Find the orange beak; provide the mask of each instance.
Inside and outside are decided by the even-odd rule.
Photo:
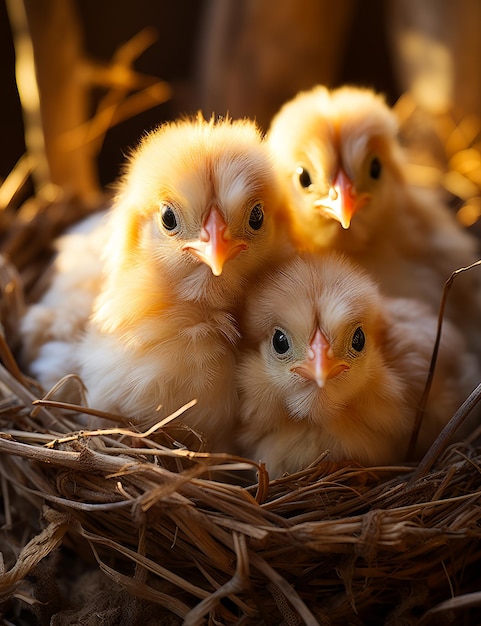
[[[323,388],[327,380],[334,377],[350,367],[347,363],[334,357],[331,346],[322,331],[318,328],[309,345],[307,357],[303,362],[291,368],[292,371],[309,380],[315,381],[319,388]]]
[[[344,229],[348,229],[350,225],[353,214],[358,207],[355,202],[356,197],[352,182],[342,168],[340,168],[327,196],[314,202],[314,206],[326,214],[326,216],[336,219]]]
[[[199,239],[185,244],[182,249],[188,251],[201,261],[208,265],[215,277],[221,275],[224,265],[226,261],[233,258],[243,250],[247,249],[247,244],[243,241],[234,241],[231,235],[227,224],[218,209],[214,206],[210,211],[202,226]]]

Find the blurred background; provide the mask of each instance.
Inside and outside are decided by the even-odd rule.
[[[116,179],[128,148],[136,143],[140,135],[165,120],[202,110],[205,115],[230,113],[234,117],[253,116],[266,131],[271,117],[284,101],[319,82],[332,87],[345,83],[368,86],[384,93],[390,105],[397,105],[401,119],[411,121],[403,128],[405,141],[416,148],[420,161],[452,171],[452,155],[479,146],[481,98],[481,3],[477,0],[327,0],[182,0],[178,2],[65,0],[0,0],[1,96],[0,134],[4,148],[0,153],[0,181],[6,178],[27,150],[37,174],[37,191],[48,181],[74,197],[89,198]],[[480,211],[481,161],[476,158],[444,182],[459,205],[471,201],[471,224]],[[30,93],[36,77],[38,93]]]

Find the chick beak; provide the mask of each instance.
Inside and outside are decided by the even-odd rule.
[[[352,217],[357,207],[355,202],[356,198],[352,182],[342,168],[340,168],[327,196],[314,202],[314,206],[322,211],[329,217],[336,219],[344,229],[348,229],[350,225]]]
[[[328,340],[318,327],[309,345],[307,356],[305,360],[299,364],[291,368],[292,371],[309,380],[316,382],[319,388],[323,388],[327,380],[334,377],[350,367],[347,363],[334,357],[332,349]]]
[[[243,250],[247,249],[247,244],[243,241],[233,241],[229,228],[219,210],[214,206],[210,211],[202,226],[199,239],[185,244],[182,249],[188,251],[201,261],[208,265],[215,277],[221,275],[224,265],[226,261],[233,258]]]

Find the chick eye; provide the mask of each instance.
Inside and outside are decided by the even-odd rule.
[[[297,175],[298,175],[299,183],[300,184],[302,188],[307,189],[312,185],[312,181],[309,173],[304,167],[300,166],[299,166],[296,171]]]
[[[358,327],[355,331],[352,340],[352,348],[358,352],[362,351],[365,345],[365,336],[363,331],[361,327]]]
[[[178,223],[176,214],[173,208],[169,205],[166,204],[162,206],[161,213],[161,219],[163,227],[169,232],[174,231],[178,227]]]
[[[274,333],[272,342],[275,352],[280,355],[285,354],[289,350],[290,346],[289,341],[285,333],[281,329],[276,329]]]
[[[371,162],[370,166],[370,170],[369,172],[372,179],[376,180],[380,178],[382,170],[382,165],[378,157],[374,157]]]
[[[264,217],[264,212],[262,208],[262,204],[258,202],[252,209],[250,213],[249,220],[249,225],[252,229],[256,231],[260,229],[263,223]]]

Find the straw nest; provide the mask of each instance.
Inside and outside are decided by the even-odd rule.
[[[40,281],[52,239],[62,227],[86,213],[86,208],[69,203],[43,204],[35,199],[1,216],[1,316],[4,332],[0,339],[0,467],[2,506],[0,601],[4,624],[202,624],[442,624],[462,617],[472,624],[481,593],[481,431],[475,432],[467,441],[447,447],[442,436],[419,466],[362,468],[353,464],[331,464],[327,452],[304,471],[270,482],[264,468],[244,459],[203,453],[200,438],[183,427],[181,414],[143,433],[120,422],[116,429],[92,431],[80,430],[86,407],[68,406],[53,399],[19,371],[15,358],[16,327],[25,294],[30,295]],[[476,392],[452,419],[454,425],[478,399]],[[258,484],[245,483],[246,468],[257,470]]]

